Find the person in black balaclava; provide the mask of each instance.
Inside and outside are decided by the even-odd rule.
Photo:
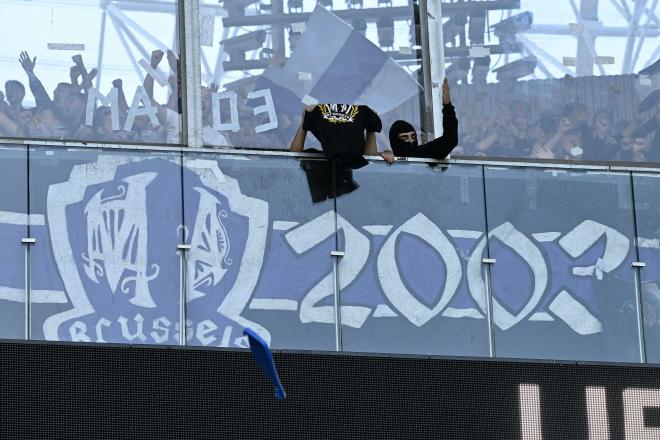
[[[440,137],[425,144],[419,145],[416,132],[414,128],[410,123],[400,120],[394,122],[391,127],[389,133],[390,144],[392,149],[391,151],[386,151],[381,154],[384,159],[390,163],[394,162],[394,157],[411,157],[443,159],[458,145],[458,122],[453,105],[450,100],[449,86],[447,80],[445,79],[442,86],[443,114],[443,135]]]

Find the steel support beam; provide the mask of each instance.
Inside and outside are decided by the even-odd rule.
[[[288,13],[279,15],[273,14],[264,14],[249,16],[239,16],[227,17],[223,19],[224,25],[228,27],[255,26],[266,26],[281,23],[287,23],[306,22],[312,13]],[[446,15],[461,13],[467,13],[476,8],[483,10],[492,10],[515,9],[520,8],[520,0],[494,0],[492,1],[470,1],[454,3],[444,3],[443,6]],[[384,8],[368,8],[364,9],[351,9],[333,10],[333,13],[344,20],[350,20],[356,18],[361,18],[367,21],[375,21],[383,14]],[[402,6],[398,7],[386,7],[387,15],[395,19],[401,19],[410,20],[411,6]]]
[[[182,38],[180,64],[180,68],[182,79],[181,84],[183,96],[183,143],[189,147],[198,148],[203,147],[202,128],[201,77],[201,57],[199,7],[200,0],[187,0],[180,3],[180,22],[184,25],[179,31]]]
[[[627,74],[632,72],[632,59],[636,36],[639,26],[639,21],[643,12],[644,8],[646,4],[646,0],[637,0],[634,4],[633,14],[628,24],[628,32],[626,46],[624,55],[622,73]]]
[[[595,23],[584,22],[584,24],[591,34],[597,37],[627,37],[629,30],[627,27],[622,27],[602,26],[601,22]],[[571,31],[567,25],[539,24],[534,24],[531,28],[517,35],[539,34],[540,35],[560,35],[573,36],[576,34]],[[639,36],[645,35],[647,37],[656,37],[660,36],[660,29],[649,27],[643,30],[640,30],[634,35]]]
[[[595,35],[588,31],[585,27],[581,36],[577,38],[576,71],[577,76],[593,76],[594,60],[595,54],[590,50],[590,46],[595,48]],[[579,16],[581,23],[594,22],[598,22],[598,0],[581,0]]]
[[[597,56],[595,48],[595,37],[592,37],[591,33],[585,25],[585,21],[582,16],[582,14],[578,9],[575,3],[575,0],[569,0],[572,9],[582,31],[578,36],[578,52],[577,56],[588,54],[591,59],[591,69],[587,70],[587,61],[583,61],[583,70],[588,73],[583,74],[587,76],[593,75],[593,61]],[[590,11],[595,9],[597,12],[597,0],[584,0],[588,7],[586,10]],[[605,76],[605,71],[602,65],[598,63],[598,68],[601,75]],[[583,43],[582,52],[580,50],[580,43]],[[595,3],[595,8],[593,4],[593,3]]]
[[[439,137],[442,133],[442,93],[441,89],[442,83],[445,77],[445,58],[443,29],[442,20],[444,9],[453,4],[442,4],[440,0],[429,0],[427,13],[428,19],[428,32],[430,60],[431,88],[431,95],[433,107],[433,126],[428,138],[433,139]]]
[[[97,91],[100,88],[102,71],[102,63],[104,47],[106,31],[107,17],[107,11],[104,10],[102,16],[100,33],[99,40],[99,47],[97,61],[97,66],[96,87]]]
[[[640,53],[644,43],[645,39],[647,36],[647,32],[650,28],[652,19],[651,15],[647,15],[646,23],[641,27],[640,32],[639,39],[636,46],[631,62],[631,70],[635,68],[639,59]],[[650,10],[655,10],[658,4],[658,0],[653,0]]]

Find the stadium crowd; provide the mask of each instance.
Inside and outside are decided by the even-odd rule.
[[[531,117],[530,104],[522,101],[515,101],[507,105],[501,105],[498,111],[490,115],[484,115],[478,111],[470,111],[469,122],[460,125],[459,146],[452,154],[457,155],[549,159],[603,161],[660,162],[660,90],[655,90],[638,107],[634,119],[615,121],[610,110],[600,109],[591,113],[586,106],[578,102],[568,102],[559,111],[545,110],[536,118]],[[475,103],[461,103],[457,109],[458,115]]]
[[[500,106],[500,110],[489,115],[479,111],[478,103],[457,103],[459,118],[469,112],[469,118],[463,117],[459,129],[459,145],[453,152],[454,156],[470,156],[609,161],[660,162],[660,90],[655,90],[641,103],[635,116],[630,120],[615,121],[607,109],[595,110],[592,115],[583,103],[571,102],[558,111],[545,110],[533,119],[529,102],[517,101]],[[65,139],[97,142],[180,143],[181,129],[181,108],[180,65],[175,53],[156,50],[151,53],[150,66],[156,72],[162,60],[167,57],[170,73],[168,79],[170,94],[167,102],[159,103],[154,98],[154,76],[148,73],[142,85],[152,105],[157,108],[156,118],[141,113],[129,124],[125,124],[130,112],[121,78],[111,82],[118,94],[119,127],[113,126],[112,109],[107,105],[97,105],[88,111],[88,95],[98,71],[86,68],[80,55],[73,56],[68,81],[60,82],[50,95],[36,73],[37,59],[22,51],[18,60],[26,74],[28,87],[36,106],[25,107],[26,87],[20,80],[12,79],[5,82],[4,93],[0,92],[0,137]],[[256,134],[253,126],[259,122],[243,118],[240,129],[237,133],[213,131],[212,96],[218,86],[202,87],[203,138],[206,145],[269,146],[283,144],[290,136],[280,139],[287,126],[295,126],[296,122],[280,116],[279,128],[269,133]],[[251,114],[253,109],[242,109],[240,113]],[[247,138],[252,145],[243,145]]]
[[[27,52],[21,52],[19,62],[27,76],[29,90],[34,97],[35,107],[26,107],[24,102],[26,97],[26,87],[21,81],[14,79],[5,82],[4,94],[0,90],[0,136],[5,137],[46,138],[107,142],[179,143],[181,122],[180,111],[179,63],[175,54],[168,50],[167,57],[172,73],[168,77],[171,93],[166,103],[159,103],[153,98],[154,80],[153,75],[146,75],[143,85],[151,105],[157,108],[156,119],[143,114],[137,115],[127,131],[125,124],[129,111],[129,107],[121,79],[115,79],[112,83],[113,88],[117,89],[117,99],[119,118],[119,127],[113,127],[111,107],[106,105],[95,106],[91,120],[87,117],[88,95],[98,73],[96,69],[87,70],[82,58],[79,54],[72,57],[73,64],[70,68],[69,80],[58,83],[50,96],[36,72],[37,58],[31,58]],[[165,54],[162,50],[155,50],[151,57],[151,68],[157,69]]]

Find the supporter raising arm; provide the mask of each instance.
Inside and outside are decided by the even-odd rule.
[[[423,145],[419,145],[416,131],[410,123],[400,120],[393,123],[390,129],[389,136],[392,150],[383,152],[382,155],[385,160],[392,163],[395,156],[404,157],[413,157],[443,159],[458,145],[458,123],[454,107],[451,103],[449,85],[447,80],[445,79],[442,86],[442,91],[443,135]]]
[[[303,127],[305,118],[307,112],[311,112],[315,107],[314,105],[306,106],[302,114],[302,118],[300,126],[297,131],[291,143],[289,150],[292,152],[302,152],[304,148],[307,132]]]
[[[158,108],[158,112],[157,116],[161,125],[165,127],[166,133],[166,141],[169,143],[175,143],[179,142],[181,127],[181,116],[179,113],[179,95],[177,67],[178,61],[173,52],[168,50],[167,56],[170,67],[175,73],[170,75],[168,81],[172,89],[167,105],[158,104],[154,97],[154,79],[150,73],[146,75],[143,85],[153,105]],[[165,54],[162,50],[157,49],[152,52],[151,57],[150,64],[153,70],[156,71]]]
[[[89,73],[85,66],[81,55],[73,55],[72,59],[74,66],[70,70],[70,74],[71,84],[79,91],[81,91],[86,94],[89,88],[92,87],[92,82],[98,72],[94,67]],[[82,81],[78,82],[78,77],[80,77]]]
[[[36,106],[39,107],[46,105],[53,103],[52,102],[45,88],[34,72],[37,58],[35,57],[31,59],[27,51],[22,51],[19,56],[19,62],[26,73],[29,81],[29,87],[35,99]]]

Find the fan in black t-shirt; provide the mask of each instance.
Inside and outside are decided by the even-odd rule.
[[[442,109],[443,119],[443,134],[441,137],[421,145],[418,144],[417,134],[413,126],[408,122],[399,120],[394,122],[389,132],[390,143],[392,150],[383,152],[381,155],[388,162],[394,162],[394,157],[413,157],[443,159],[458,145],[458,122],[455,111],[450,99],[448,80],[445,79],[442,87],[442,97],[443,105]]]
[[[363,105],[339,104],[319,104],[315,106],[308,106],[303,113],[303,120],[299,129],[291,144],[290,151],[297,152],[303,151],[306,134],[310,130],[321,144],[325,156],[331,161],[348,168],[356,169],[369,164],[362,154],[376,155],[376,144],[375,133],[382,131],[382,124],[378,115],[368,107]]]

